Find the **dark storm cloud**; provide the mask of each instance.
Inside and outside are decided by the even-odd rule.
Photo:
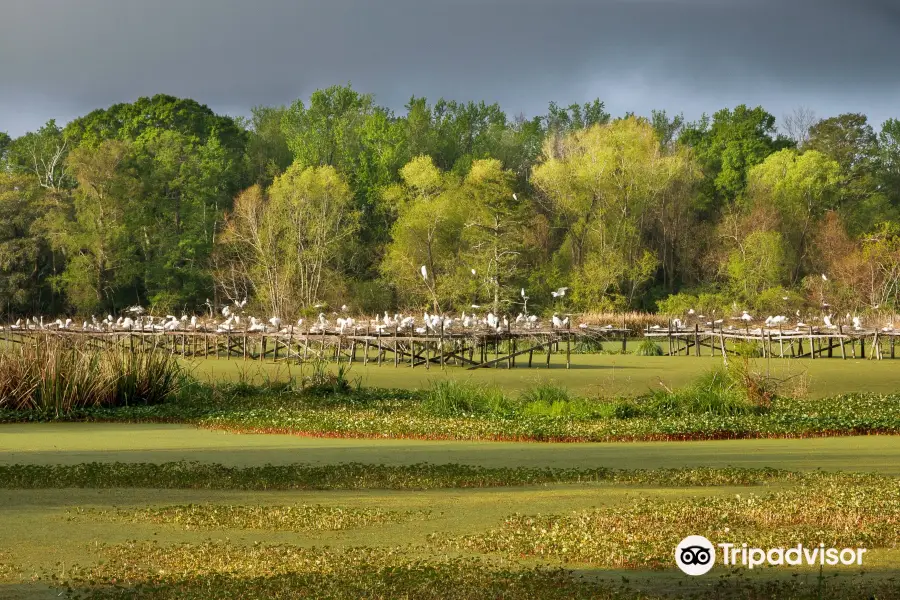
[[[18,134],[54,116],[62,121],[96,108],[160,92],[195,98],[221,112],[243,114],[254,104],[288,103],[328,84],[352,82],[358,90],[374,92],[380,102],[399,110],[411,95],[497,101],[510,113],[541,114],[550,100],[566,103],[600,97],[614,113],[663,108],[690,116],[743,102],[763,105],[777,116],[802,103],[822,115],[851,110],[868,113],[877,124],[886,117],[899,116],[900,79],[895,59],[900,53],[900,12],[891,0],[719,0],[545,0],[329,0],[304,2],[287,0],[6,0],[0,7],[0,128]]]

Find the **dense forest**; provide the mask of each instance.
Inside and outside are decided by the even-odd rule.
[[[544,116],[509,116],[496,104],[412,98],[399,115],[348,86],[335,86],[287,106],[253,108],[250,118],[225,117],[194,101],[161,95],[94,111],[61,127],[53,121],[14,140],[0,132],[0,310],[5,315],[116,312],[137,303],[159,312],[201,312],[246,298],[258,311],[288,317],[346,303],[355,313],[417,308],[450,312],[478,305],[506,311],[528,312],[638,310],[791,313],[795,310],[861,311],[898,307],[900,259],[900,120],[887,120],[877,131],[862,113],[819,118],[800,108],[780,122],[761,107],[736,106],[692,122],[663,112],[613,117],[599,100],[565,107],[551,103]],[[551,292],[563,286],[570,292],[555,299]]]

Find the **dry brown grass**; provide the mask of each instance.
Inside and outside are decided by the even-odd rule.
[[[642,330],[648,326],[656,325],[667,326],[669,322],[669,318],[663,315],[632,311],[624,313],[611,313],[607,312],[593,313],[584,313],[578,316],[578,321],[589,325],[600,326],[612,325],[620,329],[624,325],[629,328]]]
[[[182,370],[175,357],[161,351],[132,352],[119,348],[96,348],[83,341],[64,340],[53,336],[46,336],[0,349],[0,408],[21,411],[34,410],[62,415],[76,409],[84,408],[156,403],[176,392],[182,380]]]

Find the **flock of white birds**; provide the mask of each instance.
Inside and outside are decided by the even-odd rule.
[[[817,331],[837,331],[843,324],[857,332],[869,331],[864,324],[861,317],[847,313],[840,325],[836,323],[834,314],[828,314],[806,318],[802,317],[798,309],[795,314],[795,320],[783,315],[767,316],[761,326],[749,329],[750,324],[757,321],[748,311],[743,311],[741,315],[731,318],[727,327],[723,318],[705,321],[707,317],[690,309],[687,316],[694,318],[698,324],[715,329],[742,331],[748,330],[752,334],[760,334],[767,331],[779,331],[783,333],[806,333],[811,328]],[[694,327],[688,325],[685,319],[676,318],[672,320],[672,329],[679,330]],[[881,332],[890,333],[896,330],[893,322],[887,322],[880,328]],[[651,329],[656,330],[668,329],[655,324]],[[741,327],[736,326],[734,322],[741,322]]]
[[[308,322],[300,317],[294,324],[277,316],[263,319],[243,314],[248,299],[223,306],[220,311],[221,319],[213,317],[212,304],[207,300],[210,313],[205,317],[183,315],[179,318],[173,315],[163,317],[146,315],[143,306],[132,306],[117,318],[110,314],[101,320],[94,316],[82,322],[80,328],[69,318],[45,322],[43,315],[20,319],[0,330],[30,330],[104,332],[188,332],[305,333],[320,334],[326,332],[342,334],[412,332],[425,335],[470,330],[503,332],[512,330],[567,329],[571,327],[570,316],[556,313],[546,322],[536,315],[527,313],[528,297],[523,287],[521,295],[525,309],[512,320],[510,316],[489,311],[485,314],[479,314],[481,306],[473,304],[470,312],[464,311],[456,316],[424,313],[420,316],[385,312],[372,318],[355,318],[349,315],[347,305],[330,315],[333,321],[323,312]],[[767,316],[762,325],[749,331],[756,334],[776,330],[786,333],[807,332],[811,327],[817,330],[838,330],[833,314],[819,316],[811,317],[812,325],[805,323],[798,309],[795,322],[783,315]],[[726,327],[724,318],[707,320],[706,316],[689,309],[684,320],[677,318],[670,322],[675,331],[691,327],[686,320],[715,329],[739,330],[733,322],[741,322],[744,332],[757,320],[746,310],[739,316],[732,317]],[[866,330],[860,317],[847,313],[845,323],[857,332]],[[560,299],[567,295],[568,287],[561,287],[551,292],[553,299]],[[894,332],[894,323],[888,323],[880,329],[884,332]],[[649,329],[657,331],[669,329],[660,325],[654,325]],[[421,269],[423,279],[427,279],[427,271],[424,265]],[[592,327],[580,322],[578,328],[585,330]],[[611,324],[598,329],[614,329]]]
[[[424,313],[420,316],[385,312],[372,318],[355,318],[349,315],[347,305],[327,316],[321,311],[315,319],[307,320],[300,318],[293,322],[274,316],[266,319],[244,314],[247,299],[221,307],[221,318],[183,314],[180,318],[170,314],[163,317],[146,314],[142,306],[132,306],[121,316],[108,315],[103,319],[94,316],[78,325],[70,318],[45,321],[43,316],[21,318],[1,330],[22,331],[144,332],[288,333],[303,333],[320,334],[325,332],[341,334],[410,332],[425,334],[471,330],[503,332],[513,329],[535,330],[548,326],[554,329],[567,329],[571,326],[570,315],[553,314],[547,322],[536,315],[520,312],[514,319],[509,315],[489,311],[479,314],[480,306],[472,304],[471,312],[464,311],[456,316]],[[554,298],[564,297],[569,288],[560,288],[552,292]],[[587,324],[579,324],[582,329],[588,328]],[[527,300],[523,288],[522,297]]]

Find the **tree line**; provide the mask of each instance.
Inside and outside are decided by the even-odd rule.
[[[457,312],[473,305],[509,311],[599,311],[730,312],[748,310],[776,313],[820,307],[827,312],[896,308],[900,278],[900,121],[890,118],[876,130],[863,113],[820,118],[801,108],[779,122],[761,107],[736,106],[690,122],[662,111],[613,117],[601,101],[561,106],[553,103],[538,117],[509,116],[496,104],[411,98],[401,115],[347,86],[334,86],[287,106],[255,107],[248,119],[219,115],[195,101],[159,95],[94,111],[61,127],[54,121],[14,139],[0,132],[0,309],[5,314],[106,313],[139,303],[160,312],[200,312],[246,298],[260,311],[285,316],[345,305],[368,314],[403,307]],[[555,299],[550,291],[568,286],[568,295]]]

